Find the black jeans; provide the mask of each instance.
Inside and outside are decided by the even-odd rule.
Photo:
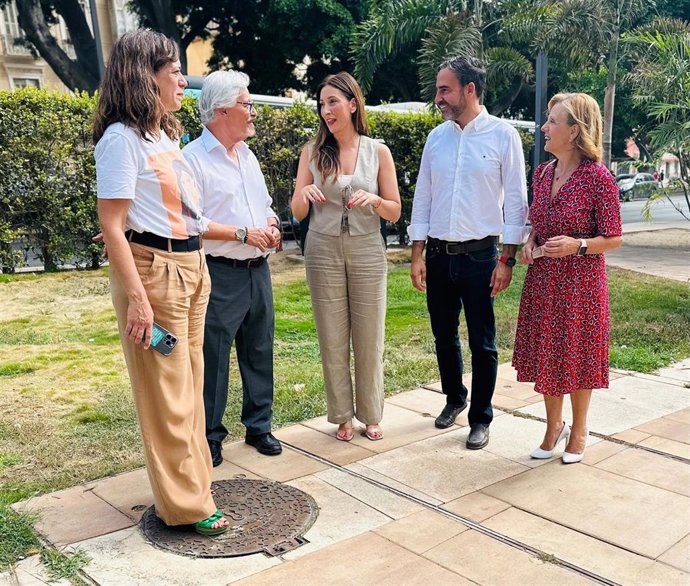
[[[482,250],[465,254],[449,255],[436,242],[427,246],[426,256],[427,278],[427,307],[429,312],[443,391],[446,396],[447,403],[461,405],[468,399],[468,390],[462,382],[463,366],[461,346],[458,334],[460,312],[464,305],[469,345],[472,358],[472,389],[471,402],[468,418],[470,424],[480,423],[489,425],[494,417],[491,402],[495,386],[497,373],[498,359],[495,343],[495,321],[490,283],[491,275],[497,263],[497,246],[490,246]]]

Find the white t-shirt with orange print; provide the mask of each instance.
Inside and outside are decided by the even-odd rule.
[[[185,239],[207,231],[207,221],[202,218],[200,194],[190,167],[182,155],[177,141],[171,140],[162,130],[159,138],[149,136],[150,142],[142,139],[137,131],[119,122],[109,125],[95,148],[97,180],[97,194],[100,199],[131,199],[125,228],[140,232],[149,232],[165,238]]]

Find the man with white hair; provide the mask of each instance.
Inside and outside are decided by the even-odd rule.
[[[279,455],[282,450],[281,444],[272,434],[274,313],[272,289],[267,257],[270,249],[278,246],[281,238],[278,218],[271,208],[272,201],[257,160],[244,141],[255,134],[254,121],[256,113],[248,91],[249,78],[243,73],[232,71],[216,71],[205,79],[198,102],[201,121],[205,127],[201,136],[183,148],[183,154],[192,167],[202,196],[203,214],[208,220],[208,231],[204,236],[204,246],[212,286],[205,324],[204,345],[204,399],[207,437],[214,467],[222,463],[222,442],[229,433],[222,421],[227,402],[230,352],[234,340],[243,389],[241,421],[246,427],[245,441],[264,455]]]

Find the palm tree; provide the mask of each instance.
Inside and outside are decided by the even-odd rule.
[[[651,120],[649,134],[652,144],[658,155],[669,151],[679,159],[681,177],[671,188],[681,188],[685,197],[687,211],[674,206],[690,221],[690,197],[689,193],[690,169],[690,24],[684,20],[658,19],[650,24],[624,36],[623,40],[630,48],[637,64],[627,77],[634,89],[633,99],[646,110]],[[650,203],[662,196],[669,198],[670,190],[662,190],[657,197],[650,198]]]
[[[604,101],[603,158],[605,164],[610,167],[612,134],[618,67],[622,56],[620,41],[622,34],[630,30],[654,6],[649,0],[537,0],[528,9],[515,12],[503,22],[512,39],[530,41],[535,52],[542,51],[563,56],[574,68],[605,65],[607,72],[607,84]]]
[[[484,46],[489,31],[494,29],[500,15],[496,12],[501,8],[478,0],[382,0],[373,3],[369,18],[359,25],[352,40],[351,47],[355,63],[355,74],[365,92],[370,89],[377,69],[388,59],[397,54],[405,47],[421,43],[417,63],[422,97],[430,102],[435,92],[435,80],[439,65],[449,58],[461,54],[479,56],[486,62],[489,82],[499,77],[511,80],[508,88],[494,103],[490,113],[497,114],[509,107],[524,85],[533,79],[533,68],[530,61],[513,48],[505,46]],[[486,16],[489,23],[485,24]]]

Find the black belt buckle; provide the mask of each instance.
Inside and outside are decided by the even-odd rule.
[[[261,256],[261,257],[252,258],[246,260],[246,267],[249,268],[257,267],[261,265],[265,261],[265,257]]]

